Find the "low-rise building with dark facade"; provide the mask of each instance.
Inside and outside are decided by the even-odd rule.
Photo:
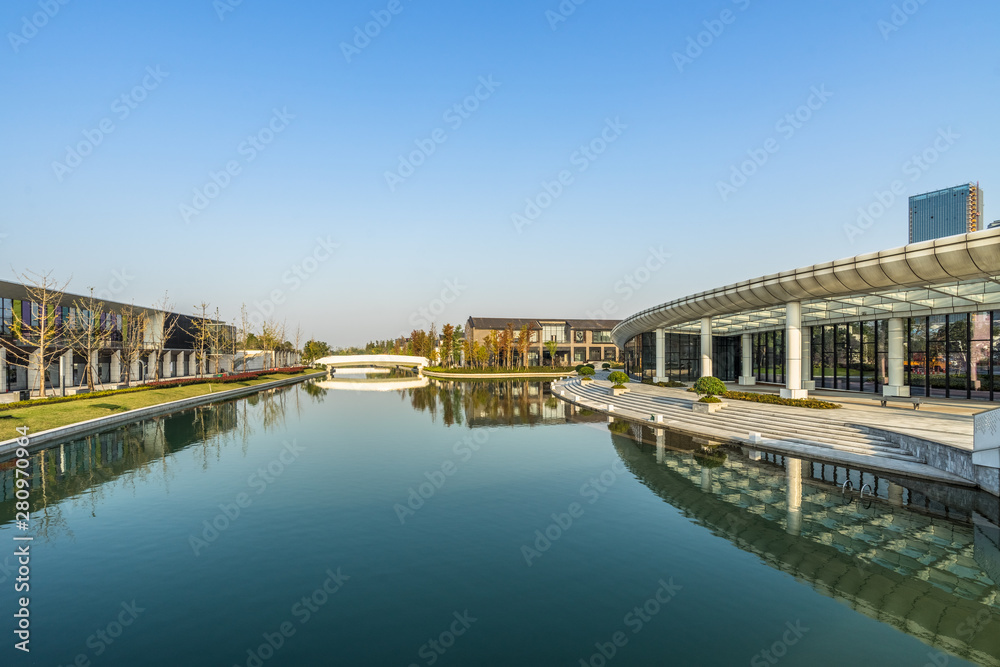
[[[591,362],[618,362],[620,357],[620,350],[611,338],[611,330],[618,324],[619,320],[569,319],[468,317],[465,334],[467,340],[483,345],[493,331],[503,332],[510,324],[515,338],[525,324],[531,328],[531,343],[526,366],[548,365],[552,362],[545,344],[548,340],[557,344],[555,364],[567,366]]]

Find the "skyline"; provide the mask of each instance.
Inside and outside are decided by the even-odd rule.
[[[382,1],[334,7],[309,2],[292,12],[264,4],[186,1],[167,7],[99,7],[45,0],[0,8],[5,43],[0,81],[17,96],[4,125],[2,244],[15,270],[50,271],[75,294],[118,286],[109,299],[149,306],[167,290],[180,313],[205,300],[233,322],[241,305],[272,302],[277,317],[336,347],[406,334],[443,293],[454,297],[436,323],[463,323],[468,316],[624,317],[653,305],[730,282],[906,244],[908,196],[972,181],[985,190],[984,226],[1000,216],[990,197],[999,183],[991,109],[1000,81],[1000,61],[988,45],[1000,8],[974,1],[960,14],[940,3],[852,3],[816,7],[736,1],[693,8],[674,3],[582,4],[563,16],[558,2],[518,3],[492,8]],[[645,266],[650,279],[627,292],[615,288]],[[856,227],[860,209],[875,211],[886,208],[867,229]],[[384,22],[367,44],[357,33],[373,21]],[[55,9],[34,32],[26,27],[44,8]],[[744,184],[732,171],[752,159]]]

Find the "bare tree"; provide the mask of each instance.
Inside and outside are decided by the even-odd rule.
[[[201,314],[192,319],[193,330],[189,332],[194,338],[194,344],[196,360],[196,366],[200,360],[201,374],[205,372],[205,365],[208,358],[206,352],[210,347],[212,333],[209,321],[207,317],[207,311],[209,304],[205,301],[193,307]]]
[[[224,355],[232,354],[232,351],[234,342],[227,326],[221,321],[218,307],[215,309],[214,320],[206,323],[207,332],[207,339],[209,354],[213,360],[216,372],[221,372],[221,360]]]
[[[238,344],[242,353],[242,366],[241,371],[247,371],[247,341],[250,333],[251,326],[249,321],[248,312],[245,303],[241,304],[240,319],[240,328],[238,334]],[[235,371],[235,361],[233,370]]]
[[[95,382],[96,358],[100,350],[106,348],[110,341],[112,330],[105,321],[104,303],[93,296],[93,288],[90,288],[89,296],[74,300],[70,313],[70,323],[64,323],[64,337],[68,346],[77,354],[85,359],[83,378],[89,391],[95,391]]]
[[[121,358],[125,371],[125,382],[127,386],[132,380],[132,367],[143,355],[146,349],[146,333],[149,319],[145,311],[132,305],[121,308],[122,322]]]
[[[154,381],[158,381],[160,377],[161,360],[167,343],[174,333],[178,326],[178,316],[173,313],[173,304],[170,300],[166,291],[163,298],[154,304],[153,309],[155,313],[149,320],[151,326],[150,347],[155,356],[155,362]]]
[[[43,274],[29,271],[20,274],[14,273],[27,292],[29,304],[28,310],[29,316],[26,321],[21,312],[13,312],[12,327],[14,337],[17,341],[35,349],[25,350],[17,346],[8,349],[8,363],[28,369],[37,363],[39,396],[45,396],[45,378],[49,367],[62,351],[57,347],[61,333],[56,324],[56,310],[65,298],[65,289],[70,280],[60,284],[51,277],[51,271]]]
[[[293,351],[297,357],[298,356],[301,355],[302,350],[301,349],[302,340],[304,335],[300,325],[296,324],[295,333],[294,349]]]

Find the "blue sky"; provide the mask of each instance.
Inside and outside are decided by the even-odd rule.
[[[0,88],[4,93],[0,174],[0,247],[13,270],[51,270],[79,293],[92,286],[117,300],[151,304],[167,290],[179,311],[205,301],[235,319],[241,303],[338,346],[393,336],[427,322],[464,322],[467,316],[623,316],[658,303],[746,278],[906,244],[906,195],[979,180],[985,192],[987,222],[1000,218],[997,115],[1000,63],[996,42],[1000,5],[984,0],[950,3],[941,0],[812,2],[727,0],[700,3],[620,1],[470,3],[414,0],[284,4],[262,0],[184,0],[156,3],[10,0],[0,8]],[[895,180],[904,191],[861,228],[858,208],[876,212]]]

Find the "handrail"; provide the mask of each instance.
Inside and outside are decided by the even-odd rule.
[[[860,493],[860,497],[863,498],[864,496],[865,489],[867,488],[871,494],[872,497],[875,497],[874,491],[872,489],[871,485],[867,483],[865,483],[862,488]]]
[[[849,484],[852,489],[853,489],[853,482],[850,479],[846,480],[842,486],[842,493],[846,493],[846,491]]]

